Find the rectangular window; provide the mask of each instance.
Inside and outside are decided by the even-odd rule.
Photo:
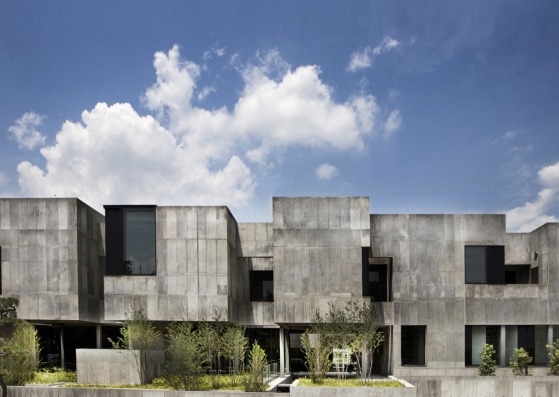
[[[250,301],[256,301],[273,302],[274,287],[273,284],[273,271],[249,271],[250,281]]]
[[[466,326],[465,333],[466,334],[465,347],[466,351],[465,360],[466,365],[473,365],[477,366],[481,364],[480,354],[484,344],[488,344],[493,345],[493,347],[496,352],[494,356],[499,366],[500,365],[499,354],[498,354],[500,346],[500,326]]]
[[[401,360],[403,366],[408,365],[425,366],[425,361],[426,326],[401,326]]]
[[[505,284],[504,246],[465,246],[465,284]]]
[[[155,206],[105,206],[106,251],[107,275],[156,275],[156,217]]]
[[[526,265],[505,265],[505,284],[530,284],[530,264]]]
[[[510,365],[510,359],[515,349],[520,347],[524,348],[533,359],[533,365],[547,365],[547,353],[546,349],[547,337],[547,326],[524,326],[506,326],[506,365]]]

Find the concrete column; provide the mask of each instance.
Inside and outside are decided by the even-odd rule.
[[[97,349],[101,349],[102,347],[102,339],[101,324],[97,324],[96,327],[96,347]]]
[[[280,357],[280,375],[283,376],[285,375],[285,338],[284,327],[280,325],[279,334],[279,339],[280,353],[279,351]]]
[[[503,367],[507,365],[506,360],[506,326],[502,325],[501,324],[500,335],[499,352],[497,352],[500,358],[500,366]]]

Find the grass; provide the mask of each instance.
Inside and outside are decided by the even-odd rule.
[[[35,384],[50,384],[64,382],[76,382],[76,372],[70,371],[66,371],[59,368],[50,368],[36,372],[34,378],[30,383]]]
[[[394,388],[405,387],[401,383],[396,380],[385,379],[364,381],[360,379],[349,379],[327,378],[323,379],[321,383],[312,383],[311,379],[307,378],[300,378],[297,386],[310,387],[387,387]]]

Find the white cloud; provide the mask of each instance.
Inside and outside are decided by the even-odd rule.
[[[208,86],[204,86],[197,95],[198,102],[203,100],[210,94],[216,91],[215,88]]]
[[[315,175],[321,180],[329,180],[335,176],[339,174],[338,168],[334,166],[327,163],[325,163],[316,168]]]
[[[559,219],[553,215],[545,214],[551,207],[559,202],[559,162],[545,167],[538,171],[539,180],[544,188],[540,190],[535,200],[527,202],[522,206],[513,209],[506,212],[507,216],[507,228],[512,231],[519,232],[526,232],[531,231],[547,222],[558,222]]]
[[[377,46],[373,48],[370,46],[365,47],[364,51],[356,51],[351,54],[349,64],[347,68],[348,71],[353,72],[371,67],[373,62],[374,57],[376,57],[383,53],[389,52],[391,50],[396,48],[400,45],[399,41],[393,38],[389,37],[385,37],[381,43]]]
[[[401,126],[402,119],[401,114],[399,110],[393,110],[389,115],[384,124],[383,129],[383,134],[385,137],[389,137],[397,131]]]
[[[366,138],[384,134],[383,125],[377,126],[378,105],[373,95],[357,94],[342,103],[332,97],[332,88],[320,79],[320,68],[312,65],[300,66],[294,69],[275,51],[258,56],[256,62],[237,69],[244,80],[244,86],[233,108],[205,109],[195,104],[196,99],[206,96],[211,85],[198,89],[197,84],[203,70],[199,65],[181,58],[178,46],[174,46],[168,53],[156,52],[154,63],[157,81],[146,90],[143,100],[146,106],[156,117],[139,115],[130,104],[98,104],[91,111],[84,111],[80,122],[66,122],[58,133],[54,144],[40,150],[47,163],[44,169],[24,161],[18,167],[20,188],[23,194],[33,196],[77,196],[99,209],[102,204],[112,203],[205,204],[224,204],[238,207],[250,201],[254,195],[256,179],[246,160],[266,165],[274,163],[272,156],[280,155],[290,147],[330,148],[336,150],[358,150],[364,147]]]
[[[45,142],[45,136],[36,128],[43,124],[43,117],[33,112],[28,112],[15,121],[13,125],[8,128],[8,130],[16,140],[20,148],[25,148],[31,150]]]

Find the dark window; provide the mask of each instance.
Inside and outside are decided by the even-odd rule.
[[[548,357],[546,348],[547,338],[547,326],[536,326],[525,325],[521,326],[506,326],[506,365],[510,365],[510,360],[515,348],[523,347],[533,359],[533,364],[538,365],[546,365]]]
[[[500,365],[500,358],[498,353],[500,348],[500,326],[466,326],[465,331],[466,336],[465,345],[466,354],[465,357],[465,361],[466,365],[480,365],[481,363],[480,353],[484,344],[491,344],[496,352],[493,358],[496,359],[498,365]]]
[[[364,247],[362,250],[362,295],[365,297],[371,297],[371,300],[377,302],[385,302],[390,301],[391,264],[390,258],[379,258],[371,257],[371,253],[370,248]]]
[[[272,302],[273,300],[274,289],[273,286],[273,271],[250,271],[250,301],[261,301]]]
[[[156,219],[155,206],[105,206],[106,244],[107,275],[156,275]]]
[[[425,358],[426,326],[401,326],[401,357],[402,365],[412,365],[425,366]]]
[[[530,284],[530,265],[505,265],[505,284]]]
[[[505,284],[504,246],[465,246],[465,280],[466,284]]]

